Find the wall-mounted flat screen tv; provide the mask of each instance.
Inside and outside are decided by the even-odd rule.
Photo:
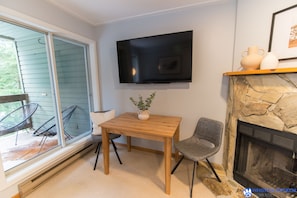
[[[192,49],[193,31],[183,31],[185,32],[180,32],[133,39],[117,41],[117,51],[118,61],[119,77],[120,83],[160,83],[183,82],[192,82]]]

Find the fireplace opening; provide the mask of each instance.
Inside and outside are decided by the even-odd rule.
[[[237,130],[237,134],[235,154],[233,175],[235,180],[246,188],[250,188],[254,193],[260,197],[276,197],[285,198],[290,197],[297,198],[297,135],[292,133],[284,132],[255,125],[240,121],[238,121]]]

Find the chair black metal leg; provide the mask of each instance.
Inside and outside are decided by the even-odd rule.
[[[113,146],[115,152],[120,164],[122,164],[122,162],[118,154],[116,145],[115,144],[111,138],[111,142]]]
[[[47,137],[48,136],[43,136],[42,139],[39,144],[40,146],[39,152],[41,152],[44,145],[46,141]]]
[[[184,155],[182,155],[182,157],[180,159],[174,167],[171,172],[171,174],[173,174],[181,162],[184,158]]]
[[[217,174],[213,167],[207,158],[206,159],[206,160],[211,169],[215,175],[218,181],[221,182],[221,180]]]
[[[99,148],[100,151],[100,144],[99,142],[96,148],[95,152],[96,154]]]
[[[48,136],[43,136],[42,139],[39,144],[41,147],[42,148],[46,141],[47,137]]]
[[[64,128],[64,135],[67,137],[64,139],[69,140],[73,138]]]
[[[94,166],[93,170],[97,169],[96,168],[97,163],[100,152],[100,148],[102,143],[100,142],[99,141],[97,148],[96,147],[97,154]]]
[[[194,161],[193,171],[192,176],[192,180],[190,188],[190,198],[192,198],[192,193],[194,182],[195,174],[198,162]]]

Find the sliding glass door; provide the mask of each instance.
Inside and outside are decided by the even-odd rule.
[[[62,121],[64,130],[64,134],[65,140],[71,140],[76,137],[79,137],[87,131],[90,131],[89,102],[88,79],[87,70],[87,46],[79,43],[64,39],[65,38],[54,37],[54,41],[55,57],[57,73],[59,96],[61,106],[62,114]]]
[[[49,33],[22,26],[5,21],[0,21],[1,36],[1,43],[8,42],[13,45],[14,49],[13,51],[15,59],[9,58],[6,54],[7,50],[11,53],[12,49],[7,49],[5,44],[0,47],[0,79],[5,79],[5,81],[0,81],[0,149],[4,170],[6,171],[13,168],[54,148],[63,147],[79,139],[90,132],[91,128],[89,114],[90,105],[88,79],[88,46],[84,44],[55,36]],[[6,73],[13,73],[10,78]]]

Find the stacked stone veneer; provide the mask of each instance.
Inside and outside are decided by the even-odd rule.
[[[239,120],[258,125],[282,131],[286,131],[297,134],[297,73],[292,73],[288,74],[279,74],[257,75],[234,76],[230,76],[229,87],[228,105],[226,123],[224,150],[224,166],[229,177],[233,177],[233,164],[234,160],[236,136],[237,120]]]

